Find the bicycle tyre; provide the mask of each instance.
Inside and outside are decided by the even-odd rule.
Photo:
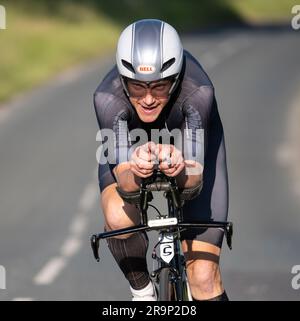
[[[188,281],[184,281],[183,284],[183,301],[192,301],[192,299],[188,283],[186,282]]]
[[[174,298],[174,287],[171,281],[171,272],[169,268],[164,268],[160,271],[159,282],[159,300],[157,301],[172,301]]]

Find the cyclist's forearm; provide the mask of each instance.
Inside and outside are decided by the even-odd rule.
[[[181,188],[192,188],[198,186],[201,182],[203,178],[203,166],[199,163],[192,161],[185,161],[185,167],[176,178],[178,186]]]
[[[137,177],[130,169],[130,165],[127,161],[126,163],[122,163],[118,165],[114,168],[114,172],[118,185],[123,191],[128,192],[138,191],[140,187],[141,179],[142,178]]]

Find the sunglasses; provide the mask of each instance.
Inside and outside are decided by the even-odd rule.
[[[146,82],[138,81],[130,79],[125,79],[125,83],[130,97],[137,98],[141,98],[145,97],[148,93],[152,96],[156,98],[168,98],[170,93],[170,90],[173,85],[175,80],[174,78],[169,78],[171,79],[166,79],[158,81],[150,82]]]

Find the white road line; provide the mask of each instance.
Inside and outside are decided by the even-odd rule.
[[[61,253],[62,257],[71,257],[77,253],[81,247],[82,243],[80,239],[76,237],[71,237],[65,241],[61,249]]]
[[[285,131],[283,134],[283,142],[280,144],[275,152],[275,159],[281,166],[285,167],[286,171],[290,178],[291,186],[294,194],[299,200],[300,192],[300,146],[299,142],[300,132],[299,122],[300,118],[300,100],[299,91],[298,91],[292,102],[292,103],[289,109],[285,127]]]
[[[33,279],[34,284],[39,285],[48,285],[52,283],[59,275],[67,265],[69,261],[80,249],[82,245],[82,237],[87,228],[88,224],[88,218],[87,214],[93,207],[97,199],[98,195],[98,187],[95,183],[93,178],[93,181],[86,186],[82,195],[80,198],[78,206],[79,210],[78,214],[74,217],[70,224],[68,236],[62,245],[60,249],[59,255],[49,260],[37,275]]]
[[[21,298],[23,297],[18,297],[11,300],[14,301],[34,301],[34,299],[32,298],[27,297]]]
[[[73,221],[72,221],[69,229],[71,234],[79,236],[82,235],[86,228],[88,223],[88,220],[86,216],[83,216],[85,215],[81,213],[75,217]]]
[[[37,285],[47,285],[51,284],[54,280],[66,266],[67,262],[66,258],[59,256],[61,257],[55,257],[50,260],[35,277],[33,282]]]
[[[94,182],[90,182],[92,183],[88,184],[79,202],[79,210],[84,213],[87,213],[93,206],[96,198],[98,194],[98,190],[97,189]]]

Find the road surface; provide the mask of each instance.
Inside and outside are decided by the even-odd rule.
[[[101,231],[103,225],[96,174],[96,151],[99,146],[96,140],[97,126],[92,103],[92,93],[113,62],[113,56],[72,70],[29,93],[21,96],[0,110],[0,264],[6,269],[6,289],[0,289],[0,300],[129,300],[129,288],[103,241],[101,247],[101,263],[94,261],[89,245],[89,235]],[[230,188],[230,200],[229,217],[234,223],[233,251],[229,251],[224,244],[221,260],[223,282],[231,300],[300,300],[300,290],[292,289],[292,267],[300,264],[299,248],[300,242],[300,219],[299,182],[295,173],[299,170],[291,140],[291,122],[299,115],[300,101],[299,32],[278,28],[230,30],[196,34],[184,37],[184,44],[200,61],[213,81],[225,132]],[[293,134],[297,136],[297,125]]]

